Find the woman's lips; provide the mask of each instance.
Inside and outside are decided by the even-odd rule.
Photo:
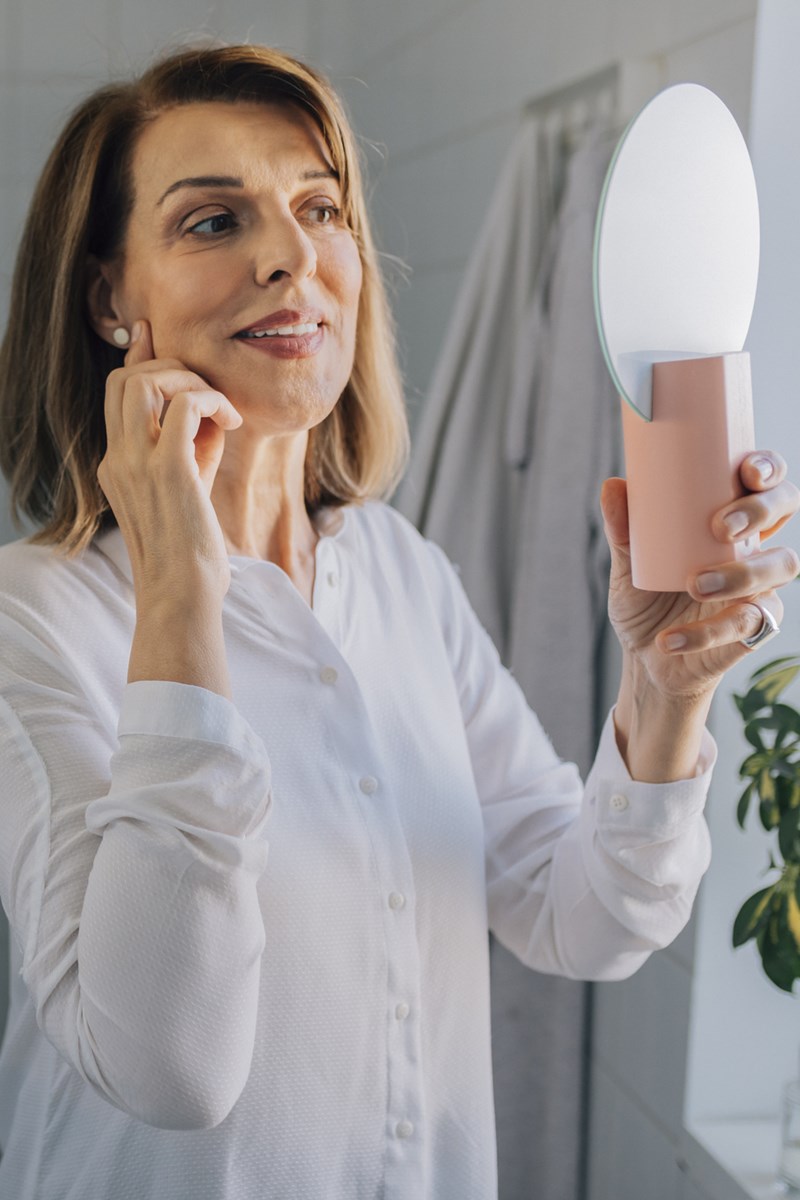
[[[308,357],[318,352],[324,339],[324,326],[320,324],[313,332],[297,335],[274,334],[270,336],[260,337],[245,337],[238,334],[235,339],[245,346],[252,347],[260,352],[277,358],[286,359]]]

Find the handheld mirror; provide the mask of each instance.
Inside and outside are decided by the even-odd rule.
[[[623,134],[608,171],[597,215],[593,264],[595,308],[600,339],[607,365],[621,398],[628,486],[634,585],[649,590],[684,590],[689,572],[754,552],[757,537],[728,546],[714,538],[709,524],[714,511],[742,494],[738,466],[754,444],[748,356],[742,352],[755,300],[759,252],[758,202],[752,167],[742,134],[729,110],[713,92],[693,83],[668,88],[651,100]]]

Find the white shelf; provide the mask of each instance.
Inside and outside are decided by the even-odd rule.
[[[681,1148],[689,1176],[711,1200],[774,1200],[791,1195],[778,1180],[777,1172],[780,1149],[780,1124],[778,1119],[695,1121],[685,1130]]]

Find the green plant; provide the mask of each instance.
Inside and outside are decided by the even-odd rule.
[[[756,670],[749,680],[749,691],[733,697],[744,723],[744,734],[752,749],[740,767],[740,777],[749,781],[738,802],[737,819],[742,830],[752,801],[757,799],[760,821],[767,833],[777,831],[777,847],[782,863],[770,853],[767,871],[778,870],[781,875],[770,885],[746,899],[735,919],[733,930],[734,948],[755,938],[766,976],[783,991],[792,992],[794,980],[800,977],[800,711],[779,698],[800,672],[800,656],[790,656],[772,661]]]

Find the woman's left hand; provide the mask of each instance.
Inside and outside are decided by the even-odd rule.
[[[753,636],[762,625],[762,614],[751,600],[765,606],[780,624],[784,607],[775,590],[794,579],[800,569],[800,558],[787,546],[762,549],[745,558],[700,570],[687,581],[687,592],[663,593],[635,589],[631,578],[626,481],[614,478],[604,483],[600,499],[612,558],[609,597],[609,616],[622,646],[640,665],[653,688],[664,697],[697,697],[712,693],[724,673],[749,652],[740,639]],[[758,451],[746,456],[739,473],[747,493],[715,514],[711,528],[719,540],[730,545],[757,531],[762,541],[777,531],[800,507],[800,491],[786,479],[786,465],[779,453]],[[743,518],[729,520],[735,514],[743,514]]]

